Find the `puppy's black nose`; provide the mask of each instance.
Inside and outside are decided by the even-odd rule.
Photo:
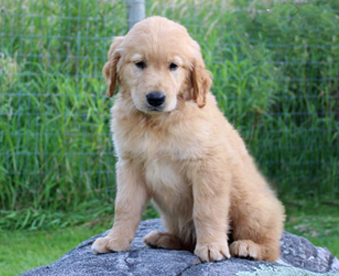
[[[146,95],[147,102],[152,106],[157,107],[161,105],[165,102],[166,97],[164,93],[155,91],[156,92],[151,92]]]

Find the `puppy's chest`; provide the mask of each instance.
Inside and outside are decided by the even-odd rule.
[[[178,210],[182,209],[182,206],[186,206],[190,200],[192,192],[192,187],[185,174],[185,171],[180,168],[180,164],[164,159],[161,160],[157,159],[152,160],[148,160],[145,164],[144,169],[144,173],[145,181],[151,196],[157,204],[163,211],[167,210],[171,213],[177,213],[177,209]]]
[[[115,149],[119,157],[125,157],[134,160],[143,167],[146,182],[155,189],[158,187],[162,187],[168,189],[178,189],[177,186],[183,184],[185,180],[183,164],[187,164],[187,160],[191,159],[194,155],[196,151],[184,140],[170,135],[159,135],[158,134],[146,129],[136,127],[136,128],[129,130],[125,128],[120,129],[114,133],[114,137]]]
[[[161,159],[154,158],[156,159],[148,159],[144,164],[144,174],[146,183],[149,187],[151,191],[157,192],[165,190],[175,192],[179,192],[185,189],[188,184],[185,176],[183,171],[179,167],[176,163],[165,158]]]
[[[159,134],[143,129],[137,128],[129,131],[117,131],[114,135],[115,148],[119,156],[123,156],[148,162],[157,159],[157,160],[164,159],[177,162],[193,160],[201,157],[203,151],[201,147],[201,144],[195,135],[185,136],[171,133],[159,135]]]

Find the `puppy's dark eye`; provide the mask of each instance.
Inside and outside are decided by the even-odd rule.
[[[140,69],[144,69],[146,67],[146,63],[142,61],[138,61],[140,62],[136,62],[135,65]]]
[[[174,63],[172,63],[169,65],[169,69],[172,71],[174,71],[178,69],[178,65]]]

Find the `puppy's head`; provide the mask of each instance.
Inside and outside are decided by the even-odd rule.
[[[203,61],[198,43],[191,38],[184,27],[174,22],[162,17],[151,17],[136,24],[128,33],[125,37],[117,37],[112,44],[108,56],[109,60],[105,65],[103,71],[107,81],[108,86],[107,95],[111,97],[114,93],[117,82],[119,83],[121,93],[126,93],[130,95],[136,108],[142,112],[151,113],[168,112],[176,109],[178,101],[194,101],[200,107],[204,107],[206,100],[206,95],[212,85],[212,81]]]

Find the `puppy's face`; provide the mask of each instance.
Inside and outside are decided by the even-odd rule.
[[[128,91],[130,91],[132,99],[137,109],[146,113],[172,111],[177,107],[177,96],[190,88],[189,75],[189,64],[185,64],[183,59],[177,51],[170,51],[171,46],[163,47],[159,45],[155,46],[154,40],[150,43],[149,47],[130,47],[130,49],[125,55],[119,71],[121,73],[120,84]],[[145,45],[146,40],[139,37],[134,40],[139,45]]]
[[[159,17],[152,17],[136,24],[126,36],[117,38],[112,45],[109,54],[109,59],[104,68],[104,72],[109,86],[108,95],[112,96],[114,92],[116,80],[118,80],[121,93],[128,93],[132,99],[136,108],[142,112],[149,113],[169,112],[177,108],[178,101],[194,100],[201,108],[205,103],[205,96],[211,85],[211,81],[208,70],[206,71],[200,52],[200,47],[195,41],[191,39],[184,27],[167,19]]]

